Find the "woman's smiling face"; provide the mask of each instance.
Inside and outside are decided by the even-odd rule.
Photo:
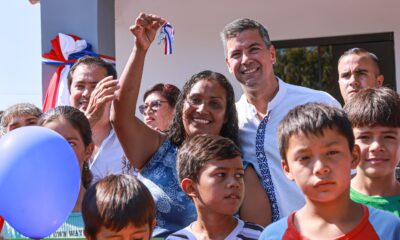
[[[208,134],[219,135],[223,125],[226,121],[226,117],[227,101],[226,96],[227,94],[224,88],[215,80],[203,79],[194,84],[192,88],[186,97],[182,112],[183,123],[187,136],[192,136],[196,134]]]

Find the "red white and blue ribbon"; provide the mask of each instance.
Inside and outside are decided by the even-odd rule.
[[[161,44],[162,41],[164,41],[164,53],[165,55],[169,55],[172,54],[172,43],[174,40],[174,30],[171,24],[170,23],[166,23],[161,27],[160,32],[158,36],[158,44]]]
[[[50,64],[58,66],[50,81],[43,104],[43,112],[60,105],[69,105],[69,92],[67,82],[67,76],[71,66],[81,57],[88,55],[93,56],[97,56],[110,63],[115,64],[115,59],[111,57],[103,55],[99,55],[93,52],[89,43],[77,36],[59,33],[58,36],[51,41],[52,48],[50,52],[43,54],[42,61],[45,64]]]

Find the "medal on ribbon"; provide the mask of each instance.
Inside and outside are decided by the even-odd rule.
[[[164,53],[165,55],[169,55],[172,54],[172,43],[174,40],[174,30],[170,23],[165,23],[161,28],[158,37],[158,44],[161,44],[161,42],[164,42]]]

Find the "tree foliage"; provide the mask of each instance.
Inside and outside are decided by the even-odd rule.
[[[318,47],[290,48],[276,49],[277,57],[277,62],[274,67],[275,69],[275,73],[286,82],[324,91],[331,92],[337,83],[336,81],[332,81],[331,76],[334,64],[333,65],[332,47],[328,46],[322,46]]]

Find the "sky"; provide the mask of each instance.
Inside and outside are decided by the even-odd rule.
[[[41,108],[42,97],[41,76],[41,39],[40,4],[33,5],[27,0],[18,0],[14,1],[4,0],[0,0],[0,51],[2,55],[0,58],[0,111],[13,104],[23,102],[29,102],[34,104]]]

